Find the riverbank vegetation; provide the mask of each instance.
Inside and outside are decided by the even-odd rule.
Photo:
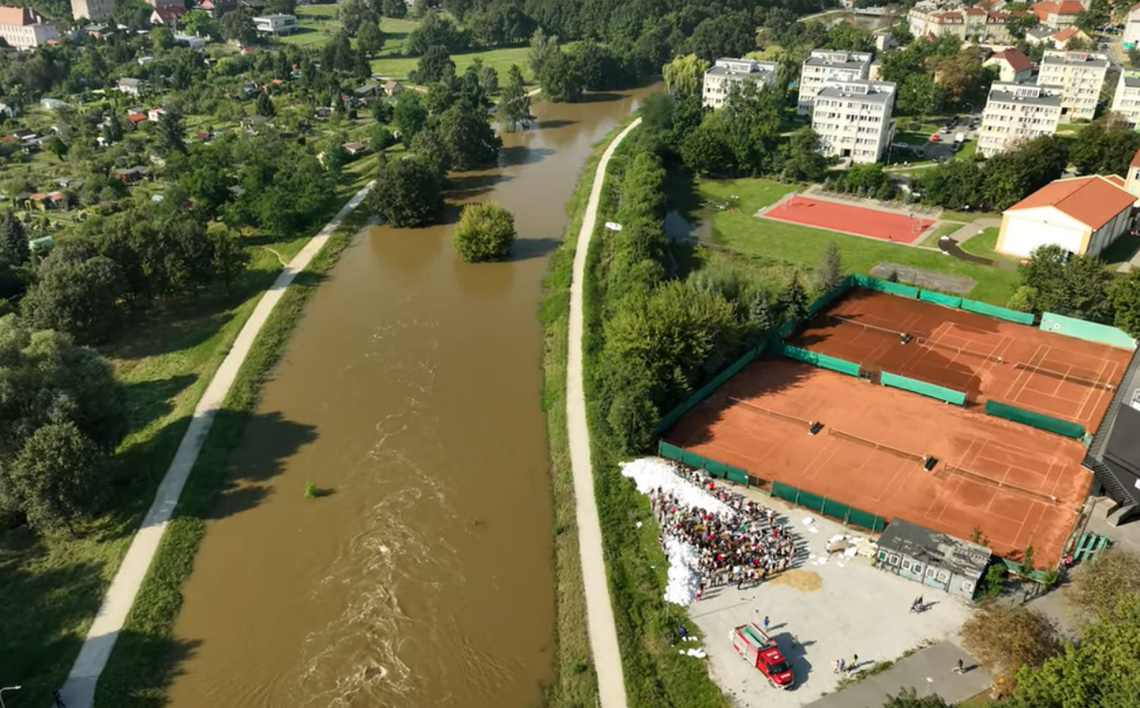
[[[467,262],[503,261],[509,258],[512,246],[516,238],[513,215],[499,204],[489,203],[470,204],[464,208],[453,235],[453,243],[457,253]]]

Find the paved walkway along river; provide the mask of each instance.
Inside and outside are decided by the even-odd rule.
[[[68,708],[89,708],[93,705],[94,690],[158,548],[167,525],[173,514],[186,481],[196,461],[216,414],[223,404],[237,375],[261,329],[295,277],[309,265],[344,219],[361,204],[373,186],[370,182],[350,199],[324,228],[312,238],[283,270],[272,286],[264,295],[239,333],[230,351],[215,373],[193,413],[193,417],[159,489],[114,578],[61,692],[62,697]]]
[[[589,245],[596,226],[598,206],[609,161],[622,140],[642,122],[638,117],[615,138],[605,150],[597,166],[576,246],[570,295],[569,344],[567,375],[567,413],[569,445],[574,483],[580,555],[587,608],[589,636],[598,681],[601,708],[624,708],[626,704],[623,670],[606,575],[600,525],[595,496],[583,380],[583,285]]]

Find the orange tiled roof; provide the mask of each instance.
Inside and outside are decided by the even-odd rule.
[[[1099,228],[1133,204],[1137,198],[1114,181],[1098,175],[1091,176],[1057,180],[1042,188],[1006,210],[1008,212],[1050,206],[1093,229]]]
[[[1023,53],[1016,49],[1011,48],[995,53],[992,58],[995,59],[1003,59],[1016,72],[1020,72],[1032,69],[1032,63]]]

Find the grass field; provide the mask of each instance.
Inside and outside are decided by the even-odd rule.
[[[1019,262],[1020,258],[996,251],[996,244],[1000,231],[999,227],[988,227],[980,234],[973,236],[961,244],[962,251],[997,261]]]
[[[0,666],[4,667],[6,682],[23,684],[19,705],[48,705],[52,690],[62,685],[106,590],[178,446],[196,403],[259,299],[281,270],[281,259],[288,260],[299,251],[311,234],[284,239],[248,238],[252,264],[228,293],[219,288],[192,302],[136,319],[121,339],[100,350],[110,358],[125,389],[130,432],[111,461],[116,481],[112,489],[111,513],[94,521],[80,536],[37,537],[22,529],[0,535],[0,616],[6,617],[0,638]],[[375,156],[351,163],[334,203],[313,228],[314,233],[370,175]],[[178,607],[177,589],[147,609]],[[187,567],[193,560],[193,548],[183,548]],[[122,673],[130,677],[135,670],[128,661]],[[166,649],[161,643],[150,642],[155,651]],[[138,675],[139,683],[153,679]]]
[[[795,190],[793,186],[763,179],[743,179],[723,181],[702,180],[697,185],[699,195],[710,202],[724,202],[734,195],[739,198],[736,208],[715,213],[713,217],[714,238],[720,244],[746,254],[812,267],[817,264],[828,242],[835,241],[840,248],[845,267],[856,272],[866,273],[880,261],[885,261],[973,278],[977,282],[970,294],[973,298],[1004,306],[1018,282],[1018,274],[946,257],[936,250],[894,244],[793,224],[758,219],[752,215],[759,209],[775,202],[783,195]]]
[[[528,84],[533,82],[533,76],[528,61],[529,47],[509,47],[467,52],[450,56],[456,65],[456,74],[461,74],[478,59],[485,65],[495,68],[498,73],[501,84],[505,83],[510,66],[514,64],[519,66]],[[371,62],[373,71],[382,75],[403,82],[408,82],[408,73],[416,69],[418,57],[405,57],[387,53]]]
[[[1101,259],[1105,261],[1111,270],[1115,271],[1118,266],[1132,259],[1140,249],[1140,237],[1128,235],[1127,234],[1120,237],[1101,253]]]
[[[955,222],[945,222],[937,226],[933,232],[925,239],[923,243],[930,246],[935,246],[943,236],[949,236],[961,228],[963,224]]]

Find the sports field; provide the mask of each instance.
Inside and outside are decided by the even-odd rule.
[[[900,517],[967,540],[977,529],[987,536],[995,553],[1015,556],[1032,544],[1036,559],[1046,564],[1058,559],[1089,485],[1089,476],[1079,467],[1085,447],[1078,441],[896,389],[871,384],[861,379],[790,360],[765,357],[752,363],[679,421],[663,436],[667,441],[719,461],[747,469],[755,476],[786,483],[890,519]],[[932,472],[924,469],[923,457],[938,458]],[[819,434],[809,435],[809,421],[824,424]]]
[[[1090,431],[1100,422],[1132,352],[1047,332],[1032,327],[916,300],[867,290],[856,290],[816,317],[788,340],[790,344],[858,363],[866,370],[883,370],[965,392],[971,404],[991,399],[1082,424]],[[904,333],[912,338],[907,344],[902,341]]]
[[[933,224],[933,220],[914,217],[904,214],[811,198],[794,194],[759,214],[764,218],[800,224],[902,243],[912,243]]]

